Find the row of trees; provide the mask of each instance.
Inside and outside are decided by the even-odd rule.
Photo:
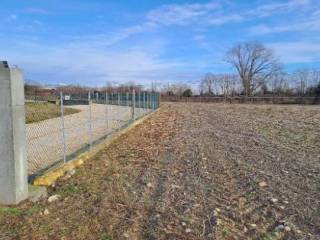
[[[244,43],[238,44],[228,51],[225,60],[233,67],[237,74],[224,74],[220,75],[208,74],[201,80],[200,87],[200,93],[210,95],[216,94],[217,95],[243,95],[247,96],[271,94],[276,95],[293,95],[297,96],[312,95],[316,95],[320,94],[320,71],[314,70],[300,70],[290,74],[284,72],[282,65],[272,50],[267,48],[263,44],[255,42]]]
[[[312,96],[320,94],[320,70],[300,70],[290,74],[282,72],[275,74],[267,80],[251,84],[250,88],[245,86],[242,79],[237,74],[215,74],[207,73],[200,82],[199,91],[200,95],[214,96],[212,95],[221,96],[230,96],[243,95],[250,96],[255,95],[260,96],[264,95],[287,96]]]
[[[240,95],[249,96],[260,95],[293,96],[320,95],[320,70],[299,70],[289,74],[283,71],[283,67],[279,60],[271,49],[269,49],[262,44],[257,42],[247,42],[245,43],[237,44],[226,53],[225,61],[233,68],[235,73],[221,74],[216,74],[208,73],[200,80],[199,89],[199,95],[206,95],[231,96]],[[188,92],[191,87],[185,84],[175,84],[163,88],[163,92],[169,95],[174,95],[183,96],[185,92]]]
[[[118,85],[111,83],[107,83],[105,87],[90,87],[78,85],[51,86],[45,86],[35,83],[26,82],[25,87],[25,95],[28,97],[37,97],[43,99],[58,98],[61,91],[68,94],[79,94],[83,95],[88,94],[89,91],[94,92],[108,92],[109,94],[117,92],[131,92],[134,90],[137,92],[143,91],[144,89],[142,85],[138,85],[133,83],[119,84]]]
[[[166,86],[162,86],[160,89],[161,93],[169,96],[178,96],[191,97],[193,93],[192,92],[191,88],[188,84],[182,83],[176,83],[171,85],[169,84]]]

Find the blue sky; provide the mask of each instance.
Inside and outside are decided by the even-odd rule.
[[[256,40],[275,50],[288,72],[300,68],[320,68],[320,0],[273,0],[269,1],[255,0],[250,1],[220,0],[206,1],[158,0],[64,0],[1,0],[0,42],[1,46],[0,58],[17,65],[25,71],[26,78],[42,83],[53,84],[81,84],[93,86],[102,86],[107,81],[122,83],[130,81],[148,85],[153,81],[160,83],[187,82],[195,85],[206,72],[215,72],[220,73],[233,71],[223,59],[226,51],[237,42]]]

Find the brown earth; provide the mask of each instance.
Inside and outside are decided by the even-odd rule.
[[[307,106],[228,105],[217,104],[189,103],[191,104],[167,104],[158,112],[145,122],[121,137],[78,170],[70,180],[61,180],[49,191],[49,195],[58,194],[62,196],[59,200],[50,204],[44,200],[36,204],[26,202],[15,208],[0,208],[0,239],[182,239],[320,239],[320,107]]]

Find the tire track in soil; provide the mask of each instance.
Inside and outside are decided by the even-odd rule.
[[[203,137],[202,132],[200,136],[191,138],[187,137],[190,127],[197,129],[197,121],[193,121],[186,115],[181,115],[181,111],[178,116],[180,126],[178,127],[181,133],[177,134],[172,141],[174,145],[179,147],[171,157],[171,163],[169,168],[162,169],[162,173],[158,174],[158,180],[157,187],[151,196],[151,200],[153,205],[146,214],[146,225],[142,228],[145,229],[144,239],[209,239],[214,237],[217,220],[213,214],[216,206],[210,202],[212,198],[211,193],[208,189],[208,181],[204,180],[208,177],[202,172],[211,164],[202,161],[200,150],[202,142],[198,143],[199,137]],[[192,217],[196,218],[199,226],[196,226],[203,232],[196,234],[186,234],[180,226],[181,222],[176,223],[172,223],[172,219],[180,219],[185,211],[189,211],[194,205],[198,205],[199,211]],[[163,213],[164,211],[159,210],[154,206],[165,203],[165,207],[172,210],[168,217],[164,213],[165,224],[161,224],[161,220],[154,215],[158,212]],[[176,190],[179,198],[170,199],[171,192],[169,188],[173,186],[181,186],[183,191]],[[165,233],[161,235],[157,230],[159,225],[165,229]],[[173,174],[175,169],[180,169],[180,172],[186,173],[179,176]],[[165,154],[159,158],[163,161],[168,158]],[[190,199],[180,198],[188,193]],[[194,198],[200,198],[200,204],[195,201]],[[184,126],[186,118],[190,124]],[[180,151],[186,151],[181,155]],[[224,195],[228,192],[224,189]],[[232,234],[236,237],[236,231]],[[178,201],[181,204],[174,204]],[[169,229],[166,229],[167,226],[169,223]],[[226,202],[224,198],[223,200],[224,204]],[[209,186],[213,188],[217,186]],[[172,225],[170,230],[170,223]]]
[[[157,215],[157,203],[165,190],[167,178],[167,171],[165,166],[169,164],[168,157],[161,157],[161,155],[168,155],[172,148],[171,136],[175,134],[174,125],[175,127],[175,111],[166,109],[153,118],[157,120],[149,119],[150,128],[148,129],[148,133],[143,144],[141,141],[140,145],[147,144],[151,145],[150,149],[153,153],[149,157],[141,171],[137,179],[135,179],[134,188],[137,195],[137,199],[135,204],[137,207],[124,217],[131,220],[124,227],[122,222],[121,225],[115,227],[121,234],[117,234],[117,239],[126,239],[122,236],[130,236],[130,239],[152,239],[153,230],[157,229],[158,223],[156,215]],[[164,130],[170,134],[164,139],[154,139]],[[148,186],[148,184],[152,184],[152,186]]]

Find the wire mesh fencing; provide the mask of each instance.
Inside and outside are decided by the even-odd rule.
[[[137,120],[159,108],[160,97],[159,93],[153,92],[134,92],[116,93],[91,92],[79,94],[70,94],[61,92],[54,98],[26,98],[26,121],[28,172],[30,178],[40,174],[53,166],[67,162],[81,153],[89,150],[96,144],[111,136],[116,132]]]

